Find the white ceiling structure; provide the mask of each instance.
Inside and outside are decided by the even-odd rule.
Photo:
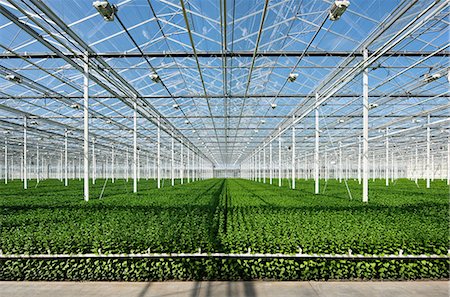
[[[369,146],[372,153],[383,150],[385,130],[389,128],[393,146],[402,151],[413,150],[415,142],[422,151],[426,143],[426,127],[431,127],[432,151],[437,154],[446,151],[450,125],[449,79],[449,1],[409,1],[403,0],[352,1],[340,20],[330,21],[329,10],[334,1],[258,0],[109,0],[118,7],[114,20],[106,22],[89,1],[60,0],[1,0],[0,8],[0,130],[19,151],[24,115],[28,118],[30,143],[40,143],[49,151],[62,147],[62,139],[66,130],[72,130],[70,147],[82,152],[83,118],[83,72],[87,56],[89,68],[90,132],[100,147],[116,146],[119,151],[133,145],[133,104],[135,97],[138,105],[138,141],[140,149],[152,153],[156,139],[156,123],[160,122],[163,132],[161,145],[169,147],[171,134],[217,166],[237,166],[278,136],[290,138],[290,128],[295,127],[297,148],[305,153],[313,153],[315,129],[314,107],[318,104],[320,112],[320,146],[322,151],[335,149],[340,145],[356,151],[363,129],[363,88],[362,73],[368,66],[369,96]],[[160,82],[151,81],[152,73],[159,76]],[[288,81],[289,74],[298,75],[293,82]],[[19,82],[11,79],[8,74],[20,78]],[[368,59],[364,61],[363,50],[367,50]]]

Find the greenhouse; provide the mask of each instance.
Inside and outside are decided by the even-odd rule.
[[[192,281],[184,284],[244,284],[236,293],[192,292],[172,296],[291,296],[287,292],[302,282],[321,281],[312,285],[319,297],[333,281],[351,280],[370,285],[372,280],[410,281],[433,296],[449,296],[450,245],[449,241],[450,155],[450,0],[335,1],[327,0],[126,0],[84,1],[0,0],[0,207],[0,285],[8,296],[25,296],[36,284],[36,296],[79,296],[41,293],[39,283],[17,281],[126,281],[168,284],[160,281]],[[285,295],[247,286],[260,279],[259,286],[276,285],[287,290]],[[169,296],[144,291],[140,294],[120,291],[123,296]],[[375,291],[348,296],[376,296]],[[120,296],[111,283],[112,296]],[[427,296],[409,292],[404,296]]]

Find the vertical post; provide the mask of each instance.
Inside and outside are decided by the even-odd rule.
[[[4,151],[5,155],[4,160],[5,165],[4,172],[5,170],[4,180],[5,184],[8,184],[8,146],[7,139],[5,136],[5,144]]]
[[[115,181],[115,160],[114,145],[112,146],[111,155],[111,178],[113,184]]]
[[[263,183],[266,183],[266,170],[267,172],[266,167],[266,148],[264,145],[263,152]]]
[[[319,136],[320,138],[319,131],[319,107],[317,103],[318,102],[319,94],[317,93],[315,94],[316,98],[315,117],[315,147],[314,160],[315,190],[315,194],[319,194],[319,143]]]
[[[450,185],[450,136],[448,137],[447,150],[447,185]]]
[[[269,182],[272,186],[273,182],[273,164],[272,147],[272,141],[270,141],[269,150]]]
[[[84,132],[83,147],[84,169],[84,200],[87,201],[89,200],[89,67],[88,63],[89,61],[87,55],[85,55],[84,74],[84,82],[83,86],[84,94]]]
[[[186,165],[187,173],[187,183],[191,182],[190,181],[190,150],[188,146],[187,149],[187,167]]]
[[[282,153],[281,136],[279,136],[278,140],[279,148],[278,165],[278,186],[281,187],[282,185]]]
[[[69,131],[66,130],[64,134],[64,142],[65,140],[64,147],[64,184],[67,188],[68,184],[68,135]]]
[[[417,185],[418,181],[418,146],[416,141],[415,154],[415,158],[414,175],[415,182]]]
[[[126,181],[128,184],[129,178],[129,153],[128,146],[126,147],[126,151],[125,168]]]
[[[171,185],[174,186],[175,184],[175,180],[174,163],[174,139],[173,134],[172,132],[171,147]]]
[[[24,121],[23,126],[24,124],[23,145],[23,185],[24,189],[27,189],[28,184],[27,175],[27,119],[24,115]]]
[[[361,141],[361,137],[362,136],[358,137],[358,163],[357,168],[358,182],[360,185],[362,181],[361,178],[361,163],[362,159],[361,156],[362,150]],[[364,109],[364,106],[363,107]]]
[[[342,161],[342,144],[339,140],[339,183],[342,183],[343,170]]]
[[[39,153],[39,143],[37,144],[36,159],[36,179],[38,184],[40,181],[40,175],[39,177],[40,170]]]
[[[183,147],[184,145],[182,140],[181,144],[180,153],[180,160],[181,158],[180,165],[180,176],[181,184],[185,183],[184,182],[184,158]]]
[[[427,143],[426,162],[426,188],[430,188],[431,167],[430,161],[431,149],[431,138],[430,119],[430,114],[428,114],[427,119],[427,131],[426,129],[427,135]]]
[[[138,189],[138,185],[137,178],[138,180],[137,163],[137,97],[134,98],[133,107],[134,107],[133,114],[133,193],[137,193]]]
[[[292,169],[291,167],[292,173],[291,171],[292,185],[292,189],[295,189],[296,187],[296,178],[295,169],[296,171],[295,162],[296,148],[295,129],[295,125],[293,125],[292,130],[292,148],[291,146],[292,154],[292,158],[291,163]],[[295,116],[293,116],[293,121],[295,118]]]
[[[157,188],[159,189],[161,186],[161,161],[160,150],[161,146],[160,131],[160,118],[158,118],[157,133]]]
[[[96,168],[95,151],[95,139],[92,139],[92,145],[91,143],[92,151],[92,184],[95,184],[96,180]]]
[[[385,185],[388,186],[389,186],[389,137],[388,132],[389,134],[389,129],[387,126],[386,131],[386,137],[385,141],[386,145],[386,149],[385,156],[386,156],[385,163]]]
[[[368,189],[369,167],[369,154],[368,150],[369,150],[368,144],[369,116],[369,93],[368,66],[366,63],[363,73],[363,151],[362,155],[363,161],[362,159],[363,166],[362,170],[363,188],[363,194],[362,201],[368,203]],[[368,57],[368,53],[367,49],[364,49],[364,60],[367,61]],[[360,171],[360,167],[358,167],[359,172]],[[361,159],[361,152],[360,157]]]

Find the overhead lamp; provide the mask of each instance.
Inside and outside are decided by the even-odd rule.
[[[424,76],[424,82],[428,83],[436,80],[442,77],[442,74],[441,73],[437,73],[430,75],[432,74],[426,73]]]
[[[339,20],[350,4],[350,1],[346,0],[338,0],[334,1],[329,11],[329,16],[330,20],[334,21]]]
[[[98,12],[102,17],[103,15],[104,20],[109,22],[114,20],[114,16],[118,9],[116,5],[112,5],[107,1],[94,1],[93,4],[94,7]]]
[[[175,109],[179,109],[180,107],[180,105],[178,104],[173,104],[172,108],[173,107]]]
[[[161,81],[161,80],[158,74],[154,73],[150,75],[151,80],[156,83],[162,82]]]
[[[80,109],[80,105],[78,104],[72,104],[70,107],[74,109]]]
[[[375,108],[379,106],[377,103],[370,103],[368,107],[369,109],[370,110]]]
[[[344,119],[340,119],[339,118],[338,123],[344,123],[346,121]]]
[[[32,121],[28,124],[31,126],[36,126],[40,124],[36,121]]]
[[[185,124],[187,125],[190,124],[189,120],[185,120]]]
[[[258,129],[255,129],[254,132],[257,133],[258,133]]]
[[[271,108],[274,109],[277,107],[277,104],[273,103],[271,103]]]
[[[297,79],[298,75],[297,73],[290,73],[288,79],[289,82],[293,82]]]
[[[14,74],[9,74],[5,76],[5,79],[9,81],[17,83],[21,83],[22,82],[22,78],[21,77]]]
[[[112,122],[113,121],[109,119],[106,121],[107,124],[111,124]]]
[[[265,124],[265,120],[261,120],[261,124]]]
[[[412,123],[420,123],[421,121],[421,119],[412,119]]]

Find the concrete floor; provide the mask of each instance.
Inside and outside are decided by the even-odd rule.
[[[241,296],[254,297],[278,296],[283,297],[299,296],[306,297],[367,297],[371,296],[378,297],[450,297],[450,281],[385,282],[272,282],[268,281],[240,282],[143,282],[138,283],[128,282],[20,282],[2,281],[0,285],[0,297],[7,297],[42,297],[46,296],[71,297],[114,297],[118,296],[137,297],[167,297],[171,296],[194,297],[237,297]]]

